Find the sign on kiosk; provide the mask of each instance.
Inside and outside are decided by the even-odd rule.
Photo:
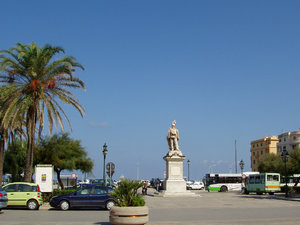
[[[52,192],[53,190],[53,166],[50,164],[37,164],[35,168],[35,183],[39,185],[41,192]]]

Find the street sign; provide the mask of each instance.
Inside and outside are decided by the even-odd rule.
[[[75,173],[72,173],[72,177],[74,180],[77,176]]]
[[[106,172],[109,178],[111,178],[113,176],[114,172],[115,171],[111,171],[111,173],[108,171]]]
[[[107,172],[106,172],[109,177],[112,178],[112,177],[114,173],[115,166],[114,163],[110,162],[106,164],[106,166]]]
[[[110,162],[106,164],[106,168],[109,172],[110,168],[112,171],[116,168],[115,167],[114,163]]]

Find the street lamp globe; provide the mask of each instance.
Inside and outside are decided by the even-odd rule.
[[[244,165],[245,165],[242,159],[239,164],[240,165],[241,173],[243,173]]]
[[[104,158],[107,154],[107,152],[108,152],[106,143],[104,143],[103,147],[103,151],[102,151]]]

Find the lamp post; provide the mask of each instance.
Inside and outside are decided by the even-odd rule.
[[[242,175],[243,173],[244,165],[245,165],[242,159],[239,164],[240,165],[241,173]]]
[[[103,178],[104,184],[106,187],[106,180],[105,165],[105,161],[107,153],[108,152],[106,142],[103,146],[103,151],[102,151],[104,159],[103,168]]]
[[[287,199],[288,195],[288,191],[287,180],[287,166],[286,168],[287,157],[289,154],[287,150],[285,148],[282,152],[281,156],[285,164],[285,184],[286,182],[285,189],[285,196]]]
[[[190,181],[190,162],[191,164],[190,160],[187,161],[188,167],[188,181]]]

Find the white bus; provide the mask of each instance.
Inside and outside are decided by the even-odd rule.
[[[243,174],[240,173],[236,174],[231,173],[225,174],[206,174],[205,178],[203,179],[205,186],[205,190],[210,191],[218,191],[222,192],[233,191],[241,191],[242,189],[243,184],[242,182],[245,178],[251,174],[258,174],[258,172],[243,172]]]

